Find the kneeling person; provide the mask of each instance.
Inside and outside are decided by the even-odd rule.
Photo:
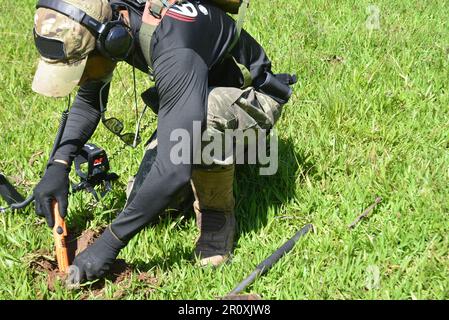
[[[107,272],[122,248],[143,228],[156,220],[182,188],[191,183],[195,196],[194,206],[201,232],[195,251],[202,264],[218,265],[229,257],[234,239],[235,227],[233,185],[234,167],[219,165],[213,167],[193,166],[193,151],[201,148],[201,141],[189,140],[189,161],[175,164],[170,157],[171,150],[178,144],[170,138],[173,130],[182,129],[194,138],[195,123],[201,123],[202,130],[214,130],[221,128],[272,127],[280,114],[281,106],[286,103],[291,93],[288,84],[295,82],[289,77],[275,77],[271,70],[271,63],[261,46],[247,33],[243,31],[237,43],[231,48],[236,30],[234,21],[224,12],[205,1],[169,1],[169,7],[159,0],[149,0],[141,19],[132,1],[106,0],[40,0],[35,19],[35,42],[41,58],[33,83],[33,90],[50,97],[65,97],[79,84],[79,89],[71,110],[61,142],[44,176],[35,189],[36,213],[46,216],[50,228],[54,223],[50,208],[51,203],[55,198],[60,205],[60,212],[63,217],[67,214],[68,174],[74,158],[94,132],[106,109],[111,78],[117,61],[123,60],[140,70],[154,76],[158,99],[157,154],[151,167],[132,199],[95,243],[75,258],[74,264],[79,267],[82,279],[94,279],[102,276]],[[214,115],[213,110],[219,110],[226,122],[225,127]]]

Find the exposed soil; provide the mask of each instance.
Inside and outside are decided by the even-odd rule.
[[[57,281],[64,283],[67,275],[59,271],[57,263],[50,253],[46,252],[38,252],[29,256],[30,260],[29,265],[32,270],[41,273],[47,274],[47,286],[50,291],[55,291],[55,286]]]
[[[120,299],[126,292],[126,290],[129,286],[129,282],[124,281],[131,278],[132,271],[131,267],[122,259],[117,259],[115,263],[111,266],[111,270],[105,278],[99,280],[88,287],[86,287],[86,290],[80,298],[82,300],[88,299],[90,294],[96,297],[100,297],[104,296],[105,285],[106,283],[106,279],[111,281],[116,285],[120,284],[122,287],[117,290],[114,294],[113,299]]]
[[[95,282],[91,285],[81,287],[82,293],[80,297],[81,301],[90,297],[104,298],[106,280],[111,281],[114,285],[119,285],[113,295],[113,299],[122,299],[131,289],[131,280],[133,270],[131,266],[127,264],[125,260],[118,258],[106,277]],[[55,258],[53,250],[44,251],[40,250],[27,256],[30,268],[33,272],[47,275],[47,286],[50,291],[55,291],[57,287],[65,287],[69,289],[66,285],[67,274],[59,272],[57,262]],[[87,230],[78,235],[74,232],[69,232],[69,236],[67,240],[67,245],[69,252],[69,261],[72,262],[75,256],[84,250],[96,240],[102,231]],[[146,272],[142,272],[137,275],[137,280],[148,294],[154,291],[154,287],[159,284],[158,279],[151,274]]]
[[[132,272],[132,268],[127,264],[125,260],[121,259],[117,259],[115,263],[111,266],[111,269],[109,273],[106,277],[106,279],[111,280],[114,284],[118,284],[131,277]]]
[[[67,241],[67,245],[69,256],[69,261],[72,262],[75,256],[83,251],[97,239],[101,233],[101,231],[89,230],[89,229],[82,232],[80,236],[75,233],[70,232]]]
[[[57,262],[54,256],[54,252],[44,251],[39,251],[28,256],[30,268],[35,272],[47,274],[47,285],[49,290],[54,291],[57,281],[60,281],[63,286],[68,275],[59,272]],[[84,250],[95,241],[95,240],[101,233],[100,231],[86,230],[81,235],[71,234],[67,240],[67,245],[69,253],[69,261],[72,262],[75,256]],[[132,269],[123,259],[117,259],[113,266],[112,264],[109,274],[104,278],[111,281],[115,284],[119,284],[130,278],[132,273]],[[91,290],[95,296],[102,295],[105,284],[105,280],[103,279],[96,282],[91,286],[85,288]],[[139,275],[139,280],[148,282],[150,277]]]
[[[139,282],[152,286],[154,286],[158,285],[159,281],[156,277],[153,276],[146,272],[143,272],[139,274],[137,278]]]

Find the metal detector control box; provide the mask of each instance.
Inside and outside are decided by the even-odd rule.
[[[77,174],[81,179],[81,183],[72,186],[72,190],[76,192],[84,189],[93,194],[96,199],[99,200],[98,196],[94,189],[95,186],[104,184],[106,191],[100,194],[102,197],[111,190],[110,182],[117,179],[119,177],[114,173],[109,173],[110,166],[108,157],[105,151],[94,144],[85,144],[78,156],[74,160],[75,169]],[[87,164],[87,169],[85,168]]]
[[[86,144],[82,149],[79,155],[75,159],[75,169],[78,175],[82,178],[88,180],[95,178],[99,178],[103,175],[107,173],[110,168],[108,158],[106,153],[104,150],[93,144]],[[83,171],[81,167],[83,164],[87,164],[87,171]]]

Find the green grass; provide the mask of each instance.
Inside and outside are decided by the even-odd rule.
[[[275,72],[296,71],[300,81],[277,127],[280,140],[280,169],[275,177],[259,177],[256,168],[239,168],[235,187],[239,233],[233,262],[216,270],[196,268],[191,258],[197,231],[193,217],[162,218],[159,225],[146,229],[133,239],[120,256],[134,266],[134,274],[124,286],[107,283],[102,297],[81,291],[68,291],[61,287],[52,292],[46,288],[46,275],[32,273],[26,262],[29,254],[38,250],[52,250],[52,234],[30,208],[23,213],[8,213],[0,216],[0,299],[76,299],[86,294],[91,298],[114,298],[114,293],[121,290],[124,299],[212,299],[227,293],[260,262],[305,224],[312,222],[317,232],[306,237],[264,277],[257,280],[249,290],[267,299],[449,299],[449,187],[449,95],[448,91],[449,45],[448,1],[440,0],[315,1],[253,0],[246,27],[265,48],[273,62]],[[10,177],[23,193],[30,193],[42,174],[65,102],[41,97],[30,90],[37,57],[32,40],[33,0],[1,1],[0,36],[2,40],[0,51],[0,171]],[[124,203],[124,188],[127,178],[137,170],[143,149],[124,151],[112,160],[112,167],[121,177],[113,192],[97,205],[87,193],[77,194],[70,199],[69,226],[83,228],[101,227],[110,222]],[[116,77],[110,100],[111,113],[125,119],[131,131],[133,127],[131,67],[123,65],[118,69],[125,85]],[[92,140],[114,154],[121,146],[120,142],[100,126]],[[384,200],[372,214],[352,231],[346,227],[378,194]],[[366,29],[367,6],[376,4],[381,11],[380,30]],[[154,286],[145,285],[137,280],[138,271],[146,271],[160,279]],[[379,269],[380,282],[376,288],[367,287],[370,265]],[[145,75],[138,75],[139,93],[151,83]],[[342,57],[342,61],[329,61],[334,56]],[[148,115],[145,123],[155,120]]]

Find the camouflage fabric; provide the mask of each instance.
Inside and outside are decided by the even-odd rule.
[[[210,140],[218,138],[222,140],[222,144],[223,155],[214,155],[212,159],[206,161],[221,165],[230,165],[229,161],[235,160],[237,152],[236,145],[242,143],[245,149],[247,146],[247,140],[240,141],[237,139],[231,150],[226,150],[226,130],[231,129],[233,132],[240,131],[243,137],[248,130],[254,130],[255,137],[258,137],[261,129],[266,130],[265,133],[273,127],[281,115],[283,106],[270,97],[257,91],[252,87],[243,90],[235,88],[219,87],[211,89],[209,94],[206,133]],[[203,142],[202,148],[206,147],[208,143]],[[233,155],[232,159],[229,155]]]
[[[38,8],[34,18],[34,22],[35,32],[40,36],[49,39],[61,41],[64,43],[64,48],[67,59],[63,60],[54,60],[43,57],[41,57],[33,82],[32,88],[35,92],[52,97],[62,97],[68,95],[79,82],[85,68],[88,54],[94,50],[96,46],[96,40],[94,35],[86,28],[72,19],[60,13],[46,8]],[[101,22],[109,21],[112,17],[112,10],[107,0],[63,0],[66,2],[84,11],[92,17]]]
[[[90,52],[94,50],[96,45],[96,40],[94,36],[88,29],[72,19],[62,14],[50,9],[44,8],[38,8],[35,15],[34,22],[35,30],[38,35],[46,38],[58,40],[64,42],[65,53],[68,58],[68,62],[72,62],[77,61],[87,56]],[[106,22],[112,18],[112,10],[107,0],[63,0],[66,2],[84,11],[92,17],[101,22]],[[42,57],[42,59],[51,62],[64,62],[62,61],[55,61]]]
[[[238,129],[245,130],[250,128],[259,129],[271,129],[280,117],[282,109],[282,106],[270,97],[257,91],[252,87],[242,90],[235,88],[217,87],[211,89],[208,98],[207,130],[211,132],[215,131],[224,132],[225,129]]]

